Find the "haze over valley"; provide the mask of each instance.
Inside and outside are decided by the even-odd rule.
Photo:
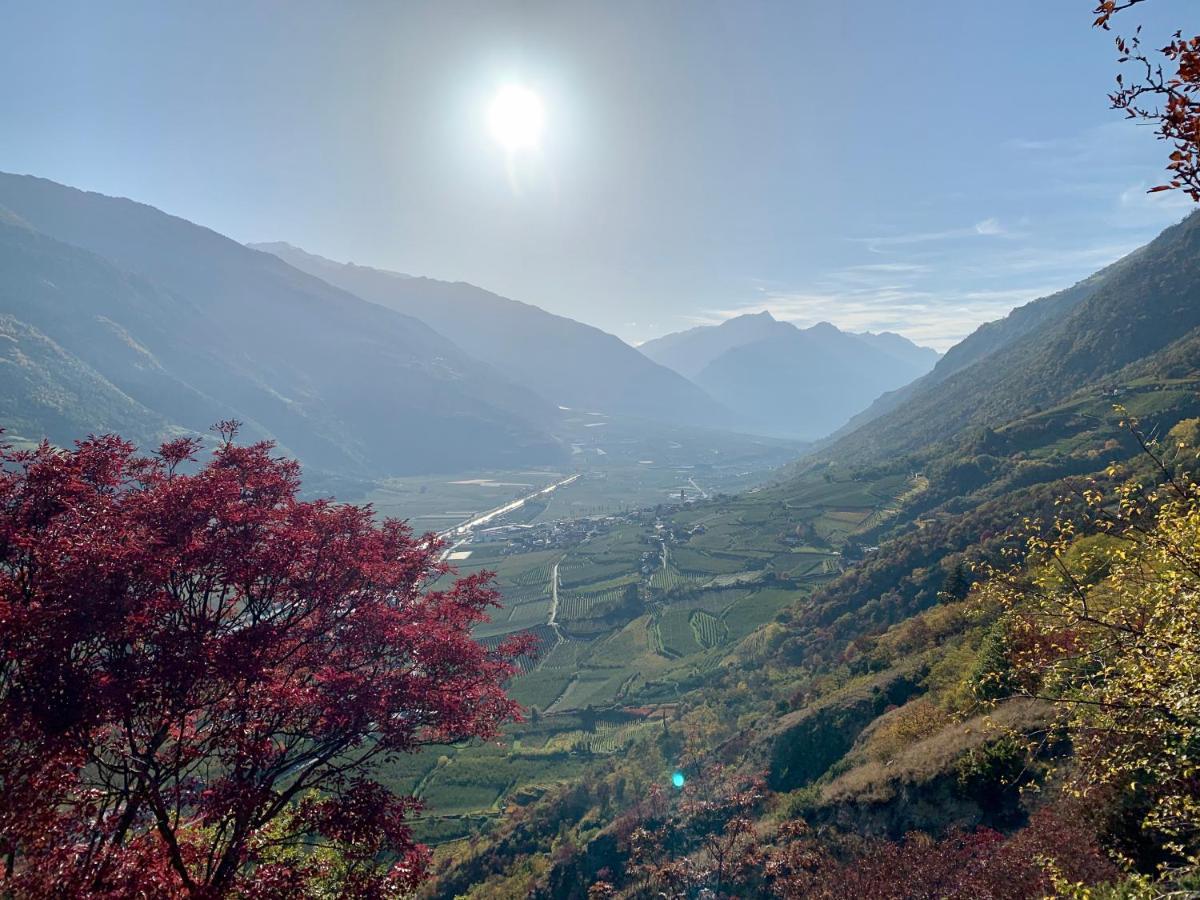
[[[0,86],[0,852],[2,898],[712,900],[1172,900],[1200,894],[1200,21],[1183,0],[724,4],[386,3],[92,4],[55,0],[5,7]]]

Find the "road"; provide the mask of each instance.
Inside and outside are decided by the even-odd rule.
[[[548,494],[577,480],[581,475],[575,474],[501,506],[474,517],[450,529],[438,533],[438,537],[452,541],[441,553],[441,560],[445,561],[449,555],[468,542],[473,531],[481,525],[521,508],[525,503],[540,496]]]
[[[449,538],[467,537],[474,529],[488,522],[508,514],[524,506],[527,502],[540,496],[549,494],[561,487],[565,487],[578,479],[580,475],[574,474],[539,490],[518,499],[479,515],[451,529],[440,533],[440,537]]]
[[[558,577],[559,561],[553,565],[551,576],[552,602],[548,619],[547,625],[553,628],[561,641],[561,636],[556,621],[558,606],[558,587],[559,581]]]
[[[559,562],[556,562],[552,568],[551,577],[551,606],[546,625],[553,630],[555,637],[554,644],[543,653],[538,665],[564,640],[561,630],[557,623],[559,576],[558,578]]]

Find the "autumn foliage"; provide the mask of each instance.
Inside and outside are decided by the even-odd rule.
[[[430,590],[431,581],[444,572],[438,542],[392,520],[377,524],[369,508],[299,500],[299,466],[273,456],[270,444],[236,445],[233,424],[225,424],[217,451],[200,466],[198,441],[178,439],[147,459],[117,437],[90,438],[71,451],[0,449],[0,849],[4,896],[306,896],[326,889],[342,896],[382,896],[420,880],[425,860],[405,822],[415,803],[371,779],[382,762],[430,743],[491,735],[517,712],[502,687],[522,646],[482,647],[469,633],[497,597],[482,577],[463,578],[446,590]]]
[[[1168,182],[1154,187],[1152,191],[1181,189],[1195,201],[1200,202],[1200,35],[1188,36],[1177,30],[1165,45],[1156,51],[1146,51],[1139,27],[1130,37],[1117,36],[1116,43],[1120,63],[1133,72],[1128,81],[1123,73],[1117,75],[1117,88],[1110,96],[1113,107],[1124,112],[1127,117],[1154,125],[1158,138],[1172,145],[1167,168],[1171,176]],[[1095,8],[1095,26],[1108,30],[1115,15],[1146,0],[1103,0]]]
[[[736,773],[718,767],[702,772],[673,803],[660,796],[642,804],[627,834],[630,862],[623,884],[604,880],[594,895],[632,898],[745,897],[898,900],[943,898],[1013,900],[1054,895],[1057,887],[1112,882],[1119,875],[1080,809],[1046,807],[1033,814],[1028,825],[1010,836],[988,828],[952,829],[940,837],[914,832],[897,841],[816,830],[799,818],[773,825],[761,815],[771,798],[761,780],[740,778]]]
[[[1196,420],[1184,420],[1167,433],[1167,448],[1149,442],[1131,421],[1151,466],[1149,486],[1137,474],[1113,465],[1107,475],[1118,486],[1108,492],[1093,485],[1080,491],[1087,505],[1084,520],[1059,519],[1050,537],[1030,536],[1020,561],[1008,570],[992,572],[983,596],[1004,610],[1010,692],[1055,702],[1071,735],[1078,771],[1069,788],[1074,794],[1119,796],[1138,813],[1147,834],[1169,839],[1166,847],[1178,861],[1194,868],[1200,844],[1200,484],[1194,480]]]

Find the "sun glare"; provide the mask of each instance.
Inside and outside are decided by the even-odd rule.
[[[509,152],[537,147],[541,138],[544,122],[544,108],[537,94],[527,88],[516,85],[508,85],[501,89],[492,102],[488,115],[488,122],[493,138]]]

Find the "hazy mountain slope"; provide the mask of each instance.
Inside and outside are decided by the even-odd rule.
[[[221,348],[228,343],[220,328],[168,293],[135,276],[120,271],[101,258],[28,229],[0,222],[0,313],[10,315],[130,399],[143,411],[153,410],[157,429],[168,423],[202,434],[212,422],[230,415],[230,407],[197,390],[187,379],[195,374],[218,373],[226,369],[219,356],[207,348]],[[118,429],[119,420],[97,416],[90,422],[87,417],[88,403],[76,409],[81,427],[70,434],[51,434],[56,440],[69,439],[94,430],[119,430],[146,440],[145,422],[136,415],[128,424]],[[239,408],[249,430],[247,437],[262,437],[268,433]]]
[[[901,335],[891,332],[852,332],[853,336],[875,348],[893,357],[900,363],[927,371],[939,361],[941,354],[932,348],[919,345]]]
[[[167,422],[135,401],[81,360],[71,354],[35,328],[9,315],[0,314],[0,416],[5,440],[23,439],[33,442],[45,437],[57,444],[67,446],[91,433],[118,431],[133,441],[152,446],[169,431]]]
[[[327,260],[284,243],[250,245],[279,257],[290,265],[370,301],[420,319],[478,359],[484,360],[554,404],[606,413],[649,417],[669,422],[715,426],[730,424],[731,416],[694,384],[649,360],[616,337],[598,329],[492,293],[469,284],[444,282]]]
[[[798,329],[794,324],[777,321],[768,310],[759,313],[737,316],[714,326],[699,326],[648,341],[639,346],[639,350],[652,359],[694,380],[706,366],[728,351],[765,339],[812,329]],[[840,340],[839,335],[867,345],[892,362],[908,370],[926,371],[938,361],[939,354],[930,348],[922,347],[895,333],[847,333],[836,329],[829,331],[828,323],[819,323],[815,336],[825,335],[831,342]]]
[[[752,428],[772,434],[814,439],[830,433],[884,391],[891,390],[925,373],[937,358],[935,351],[917,347],[898,335],[852,335],[824,322],[805,330],[773,319],[768,312],[732,318],[718,326],[703,326],[643,344],[642,351],[688,375],[720,401],[744,416]]]
[[[1077,389],[1154,353],[1200,326],[1200,219],[1195,214],[1170,228],[1145,247],[1077,286],[1014,312],[1009,318],[968,338],[961,352],[948,352],[933,374],[915,385],[884,414],[845,434],[828,453],[866,458],[911,451],[930,441],[948,436],[969,425],[995,425],[1068,396]]]
[[[206,229],[141,204],[80,191],[31,177],[0,175],[0,202],[16,219],[63,243],[87,250],[86,261],[59,250],[39,257],[36,246],[10,246],[19,259],[0,275],[10,281],[0,313],[43,309],[47,336],[78,348],[133,341],[170,374],[142,378],[144,391],[173,385],[154,405],[170,421],[233,416],[252,423],[310,464],[336,471],[370,474],[455,470],[474,466],[531,463],[561,458],[562,450],[544,428],[555,416],[547,403],[466,354],[423,323],[365,301]],[[38,299],[37,286],[57,279],[59,266],[87,268],[76,285],[49,304]],[[92,277],[106,282],[100,293],[87,285]],[[122,378],[133,378],[137,368],[124,366]]]
[[[700,326],[666,335],[641,344],[638,349],[649,358],[694,380],[707,365],[729,350],[786,332],[794,326],[776,321],[767,310],[756,314],[748,314],[732,318],[716,326]]]

